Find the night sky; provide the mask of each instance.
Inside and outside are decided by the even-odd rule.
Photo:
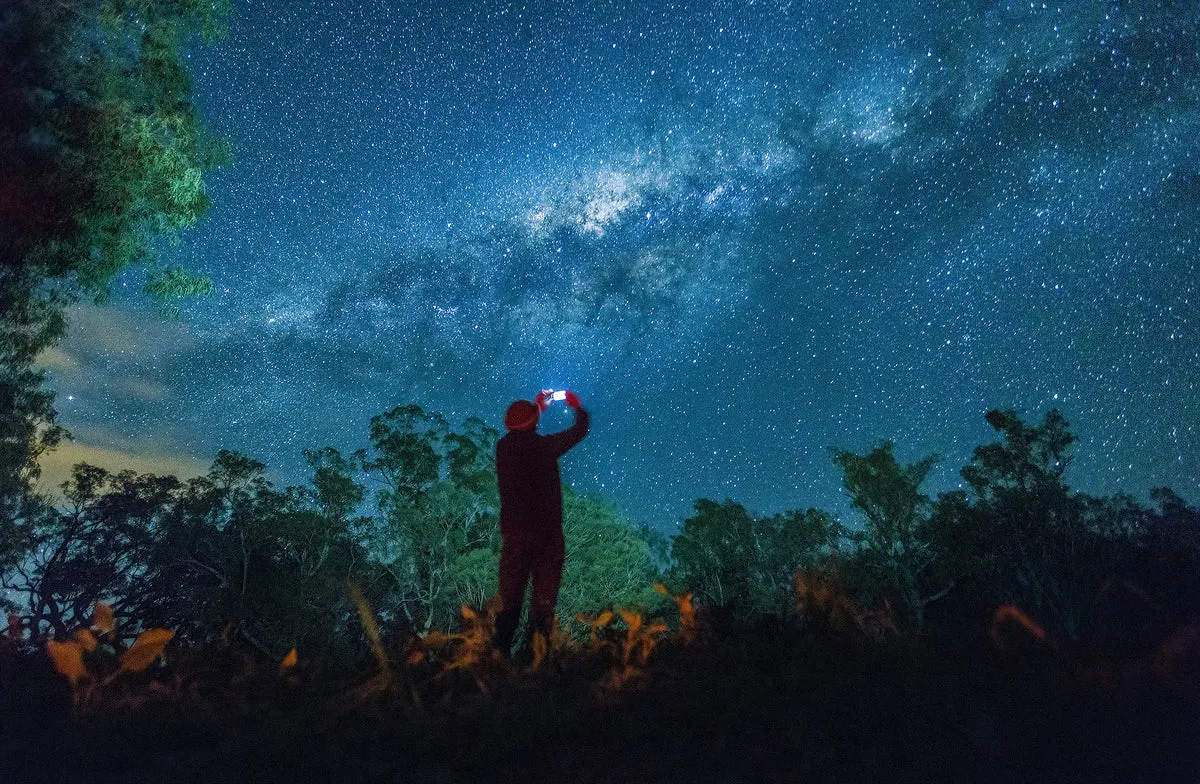
[[[180,322],[165,321],[141,294],[139,274],[121,277],[113,304],[75,308],[70,339],[47,356],[63,420],[77,439],[54,460],[88,459],[147,470],[200,473],[223,446],[255,455],[283,482],[303,481],[302,448],[365,446],[369,417],[409,401],[459,420],[473,414],[498,425],[506,404],[546,386],[574,388],[593,413],[592,435],[563,461],[565,477],[581,490],[598,490],[642,521],[671,530],[698,497],[734,498],[759,513],[810,507],[844,510],[829,444],[860,450],[892,438],[902,460],[942,454],[927,489],[955,487],[974,446],[995,440],[984,411],[1013,406],[1033,423],[1058,406],[1080,438],[1068,481],[1090,493],[1145,492],[1163,484],[1200,501],[1200,286],[1200,4],[1193,2],[640,2],[444,2],[437,0],[235,0],[228,39],[192,53],[198,105],[211,129],[233,142],[235,161],[208,180],[215,209],[162,258],[212,276],[217,294],[186,304]],[[570,416],[554,409],[542,429],[566,426]]]

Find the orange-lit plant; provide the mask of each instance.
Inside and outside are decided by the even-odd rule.
[[[96,602],[91,626],[77,630],[71,639],[62,641],[52,639],[47,641],[47,651],[57,671],[69,680],[72,688],[73,700],[76,710],[82,710],[95,701],[104,690],[125,674],[143,672],[162,654],[167,644],[174,636],[174,632],[159,628],[143,630],[127,647],[118,631],[114,612],[110,605]]]
[[[384,692],[390,691],[393,687],[393,678],[391,664],[384,650],[374,613],[366,600],[361,588],[357,583],[351,582],[348,587],[350,596],[355,606],[378,667],[376,674],[358,688],[354,696],[356,701],[362,701]]]
[[[656,583],[653,587],[658,592],[670,598],[676,603],[680,617],[680,623],[679,634],[680,638],[685,645],[690,645],[696,640],[697,629],[693,596],[690,592],[674,596],[662,583]]]
[[[841,631],[853,629],[865,631],[863,619],[858,610],[846,595],[844,589],[832,578],[818,571],[797,570],[794,577],[794,582],[796,601],[794,610],[797,615],[808,620],[827,624],[830,628]]]
[[[1045,642],[1049,640],[1047,633],[1043,627],[1031,618],[1020,608],[1012,604],[1006,604],[997,608],[993,615],[989,628],[989,636],[998,647],[1008,647],[1002,631],[1006,626],[1015,625],[1022,630],[1030,637],[1040,642]]]
[[[606,610],[594,617],[579,615],[577,619],[589,627],[590,633],[589,647],[594,651],[605,652],[615,660],[613,665],[606,673],[599,686],[602,693],[610,694],[644,677],[650,655],[658,644],[659,635],[668,631],[667,625],[660,622],[646,623],[641,613],[632,610],[618,609],[615,613],[611,610]],[[610,628],[618,618],[625,623],[624,636],[617,639],[607,639],[601,635],[602,630]]]
[[[416,639],[406,661],[411,666],[427,660],[443,665],[435,677],[441,678],[452,672],[460,671],[469,674],[483,694],[488,692],[484,670],[492,654],[492,623],[489,613],[478,611],[464,603],[461,607],[463,623],[462,631],[457,633],[432,631]]]

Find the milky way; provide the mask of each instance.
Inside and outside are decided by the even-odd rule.
[[[574,387],[593,411],[593,434],[567,462],[566,475],[580,489],[601,491],[643,520],[670,529],[699,497],[732,497],[761,512],[812,506],[839,509],[838,476],[825,448],[896,440],[901,458],[943,455],[929,489],[952,487],[972,448],[993,438],[982,416],[989,407],[1013,407],[1032,420],[1061,407],[1080,436],[1072,483],[1094,492],[1135,492],[1166,484],[1196,501],[1200,474],[1199,320],[1195,317],[1200,221],[1200,13],[1193,2],[959,3],[468,3],[236,2],[228,40],[192,53],[198,103],[209,125],[232,140],[236,161],[209,181],[215,210],[164,257],[214,277],[217,296],[186,305],[181,323],[163,322],[137,294],[119,295],[106,312],[80,307],[71,339],[49,361],[65,421],[80,443],[125,454],[206,461],[223,446],[262,458],[284,482],[302,480],[300,449],[363,446],[369,417],[400,403],[497,422],[506,404],[543,386]]]

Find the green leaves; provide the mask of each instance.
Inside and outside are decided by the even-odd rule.
[[[742,506],[728,499],[722,503],[700,498],[695,505],[695,514],[684,522],[681,532],[671,540],[671,554],[673,559],[672,582],[694,591],[698,602],[731,607],[746,615],[780,611],[787,605],[794,572],[826,554],[836,546],[841,531],[831,517],[817,510],[795,511],[769,517],[754,517]]]
[[[832,450],[834,462],[842,469],[844,487],[850,495],[852,506],[862,512],[867,522],[866,534],[869,545],[891,557],[912,549],[916,544],[917,528],[928,512],[929,498],[920,492],[920,486],[937,460],[937,456],[929,456],[913,464],[902,465],[895,459],[892,442],[885,441],[862,456],[841,448]]]

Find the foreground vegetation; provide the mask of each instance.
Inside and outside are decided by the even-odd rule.
[[[589,639],[576,643],[562,633],[521,666],[488,653],[489,615],[468,613],[458,635],[430,634],[401,641],[364,632],[372,652],[358,665],[338,671],[294,654],[275,662],[230,636],[207,644],[167,644],[162,661],[139,670],[102,607],[88,628],[95,641],[72,687],[41,650],[21,652],[17,641],[0,645],[1,772],[7,780],[46,781],[85,777],[94,781],[514,781],[523,779],[617,781],[991,781],[1184,782],[1200,771],[1194,740],[1200,721],[1200,626],[1183,626],[1145,652],[1075,648],[1055,638],[1011,605],[980,622],[977,635],[953,647],[916,643],[815,575],[802,574],[792,610],[745,624],[716,608],[691,609],[688,596],[674,597],[675,611],[653,621],[629,611],[588,617]]]
[[[670,541],[636,526],[602,499],[566,495],[568,553],[558,633],[508,661],[489,650],[498,545],[491,428],[474,419],[453,430],[440,416],[404,405],[371,420],[371,448],[347,456],[330,447],[307,454],[314,473],[306,485],[277,490],[252,458],[223,451],[207,476],[189,481],[77,466],[60,508],[29,498],[26,515],[7,521],[3,579],[10,601],[2,652],[3,767],[15,781],[78,776],[126,781],[160,779],[510,780],[529,775],[590,780],[726,780],[1189,781],[1200,772],[1192,739],[1200,724],[1200,512],[1168,490],[1155,491],[1151,508],[1124,496],[1101,498],[1074,492],[1064,482],[1073,438],[1058,411],[1031,427],[1010,411],[988,413],[999,440],[980,447],[962,473],[968,489],[928,497],[920,488],[934,458],[903,465],[886,442],[865,453],[831,450],[859,519],[852,528],[815,509],[758,517],[733,501],[702,500]]]

